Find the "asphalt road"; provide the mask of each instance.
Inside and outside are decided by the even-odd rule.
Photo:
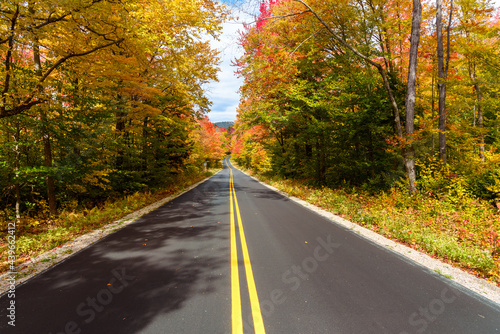
[[[260,184],[225,162],[224,170],[199,186],[87,248],[18,287],[13,300],[4,295],[0,298],[0,333],[93,333],[239,333],[241,329],[245,333],[396,333],[464,333],[479,334],[500,333],[500,306],[486,300],[431,271],[374,244],[353,232],[335,224]],[[8,325],[9,301],[15,300],[15,327]]]

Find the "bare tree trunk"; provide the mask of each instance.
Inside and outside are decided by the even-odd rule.
[[[436,0],[436,19],[437,41],[438,69],[438,93],[439,123],[439,152],[440,158],[446,165],[446,144],[445,129],[446,123],[445,111],[446,89],[445,77],[444,70],[443,47],[442,24],[442,5],[441,0]]]
[[[436,20],[437,42],[438,68],[438,73],[439,79],[438,83],[439,101],[439,148],[440,158],[445,165],[447,161],[446,142],[446,82],[449,64],[450,54],[450,32],[453,9],[453,0],[451,2],[448,26],[447,31],[447,53],[446,68],[444,62],[443,31],[442,14],[442,0],[436,0]]]
[[[416,82],[417,62],[418,44],[419,46],[422,9],[420,0],[413,0],[412,27],[410,41],[410,53],[408,69],[408,73],[407,92],[405,104],[406,116],[406,133],[410,144],[406,151],[405,164],[408,176],[410,194],[413,194],[416,190],[416,184],[415,186],[416,177],[414,155],[414,147],[412,142],[413,138],[414,128],[415,103],[416,97]]]
[[[473,60],[469,60],[469,75],[472,82],[473,83],[477,101],[477,113],[478,111],[477,120],[477,124],[480,130],[479,147],[479,154],[481,161],[486,162],[485,152],[485,148],[484,133],[483,134],[484,126],[484,120],[482,104],[482,92],[476,77],[475,64]],[[474,127],[476,124],[476,115],[474,109]]]
[[[432,127],[432,155],[434,155],[435,151],[435,131],[434,133],[435,125],[435,119],[434,121],[435,115],[435,75],[433,70],[432,72],[432,80],[431,87],[432,91],[431,96],[431,111],[432,123],[431,121]]]

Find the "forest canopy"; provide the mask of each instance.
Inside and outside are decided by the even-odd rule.
[[[245,54],[236,61],[238,73],[245,79],[235,130],[233,158],[245,166],[290,178],[304,179],[315,185],[357,187],[376,192],[397,186],[403,179],[409,192],[426,191],[444,194],[460,192],[494,202],[500,201],[500,87],[497,74],[500,69],[500,11],[488,0],[407,1],[351,0],[318,1],[314,0],[270,0],[263,2],[253,24],[248,24],[240,39]],[[410,74],[412,51],[415,56],[413,80]],[[409,161],[413,164],[413,176],[408,168]],[[410,82],[414,87],[410,93]]]
[[[225,6],[211,0],[124,0],[54,0],[28,1],[11,0],[0,3],[0,155],[0,186],[2,219],[39,214],[44,211],[55,216],[61,207],[86,205],[91,207],[113,197],[161,187],[172,182],[178,175],[202,170],[204,161],[214,158],[197,138],[203,129],[204,115],[209,109],[211,104],[204,92],[204,84],[217,79],[218,51],[211,48],[206,36],[219,37],[221,25],[229,13]]]

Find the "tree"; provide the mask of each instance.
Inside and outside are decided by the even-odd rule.
[[[223,159],[226,153],[225,133],[224,129],[219,128],[209,121],[208,117],[204,116],[204,117],[197,119],[197,125],[192,138],[193,142],[198,146],[193,157],[197,162],[198,164],[202,162],[208,162],[212,166],[217,166],[219,162]]]
[[[321,4],[316,4],[319,9],[315,9],[308,3],[302,0],[293,1],[302,5],[305,10],[301,11],[297,8],[284,3],[270,3],[269,7],[286,8],[295,10],[291,12],[262,10],[258,22],[274,20],[282,18],[288,20],[295,20],[299,17],[303,17],[302,21],[308,22],[309,29],[313,24],[312,17],[321,25],[310,30],[310,36],[297,45],[292,54],[306,42],[323,31],[328,32],[334,43],[333,50],[338,50],[344,54],[349,54],[366,64],[374,67],[380,75],[392,108],[393,112],[396,135],[402,143],[402,153],[406,168],[411,192],[415,191],[415,172],[412,151],[406,148],[407,138],[413,134],[412,119],[407,120],[408,126],[406,135],[403,131],[403,127],[400,115],[400,107],[394,92],[394,82],[390,82],[394,77],[394,63],[391,51],[391,41],[389,37],[382,37],[389,35],[387,25],[383,25],[387,20],[385,16],[382,3],[376,2],[365,3],[359,2],[359,6],[337,3],[333,15]],[[360,32],[350,29],[346,24],[349,18],[356,17],[357,12],[362,16],[359,20],[361,27],[366,30]],[[376,32],[379,36],[379,51],[376,55],[382,62],[377,62],[372,46],[370,36]],[[264,25],[258,23],[256,29],[264,31]],[[366,14],[365,6],[371,11],[370,15]],[[411,110],[407,115],[410,119],[413,115]],[[416,34],[416,45],[418,49],[418,34]],[[257,50],[262,49],[266,46],[260,45]],[[417,49],[415,47],[413,51],[416,56]],[[420,16],[415,18],[420,23]],[[294,28],[295,33],[301,29]],[[416,14],[422,13],[420,9]],[[273,91],[278,89],[273,86]],[[407,105],[411,108],[411,103]],[[370,28],[374,26],[378,28]]]
[[[460,36],[457,40],[457,46],[464,58],[464,62],[468,72],[468,76],[475,96],[474,107],[473,127],[479,127],[479,133],[477,142],[479,157],[482,162],[486,162],[485,121],[484,111],[485,103],[485,95],[483,91],[487,86],[491,87],[491,83],[486,83],[484,77],[489,72],[500,66],[498,55],[499,39],[494,37],[499,28],[494,28],[494,20],[491,20],[495,9],[486,1],[475,1],[464,0],[457,1],[458,9],[458,23],[457,30]]]
[[[449,17],[447,31],[447,53],[446,64],[444,60],[442,17],[442,0],[436,0],[436,25],[438,69],[438,74],[439,78],[438,85],[439,103],[438,101],[439,109],[439,148],[440,158],[445,166],[447,161],[446,146],[446,82],[448,74],[450,55],[450,31],[452,22],[453,6],[453,0],[451,0]]]
[[[417,68],[417,60],[418,48],[420,37],[420,30],[422,11],[420,0],[413,0],[412,24],[412,28],[410,40],[410,52],[408,70],[408,75],[406,99],[405,105],[406,117],[406,133],[410,142],[410,145],[407,149],[407,157],[405,160],[407,173],[408,173],[410,194],[412,194],[416,191],[416,187],[415,183],[416,179],[415,163],[414,158],[414,150],[412,142],[413,140],[414,127],[415,111],[416,88]]]
[[[96,11],[111,9],[108,2],[94,1],[89,4],[68,2],[56,3],[52,1],[26,2],[15,1],[8,4],[2,9],[1,16],[3,36],[0,37],[1,44],[8,43],[7,47],[1,51],[5,53],[3,66],[0,73],[4,79],[2,85],[2,97],[0,103],[0,118],[12,116],[27,111],[34,106],[49,101],[50,97],[43,94],[43,87],[49,84],[55,71],[71,59],[86,56],[98,51],[123,42],[123,38],[118,37],[116,32],[119,28],[113,20],[114,16],[103,22],[96,22]],[[45,50],[44,55],[47,60],[45,65],[27,61],[23,57],[30,52],[28,47],[32,41],[43,43]],[[112,32],[108,33],[100,29],[106,24],[110,26]],[[75,42],[87,42],[81,45],[75,45]],[[29,73],[39,73],[32,78]]]
[[[113,195],[161,186],[188,167],[192,144],[189,138],[196,117],[209,110],[210,104],[204,93],[203,84],[216,79],[218,55],[203,38],[206,33],[217,37],[227,13],[223,6],[208,0],[169,1],[157,0],[147,2],[106,0],[98,1],[47,1],[8,2],[0,7],[0,36],[2,59],[0,89],[4,92],[0,99],[1,142],[9,145],[0,151],[4,164],[0,171],[5,183],[1,183],[6,206],[15,201],[26,211],[33,204],[39,209],[45,205],[38,194],[48,191],[48,206],[53,214],[58,203],[75,199],[93,204]],[[43,186],[41,179],[50,180]]]

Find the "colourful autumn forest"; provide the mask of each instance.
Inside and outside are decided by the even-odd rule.
[[[239,40],[245,54],[234,62],[238,73],[244,80],[233,140],[233,159],[241,166],[248,168],[288,193],[301,197],[387,236],[469,268],[480,268],[481,275],[500,281],[500,83],[500,11],[491,0],[434,0],[430,1],[368,0],[269,0],[262,3],[254,24],[247,25]]]
[[[205,39],[221,35],[222,24],[230,14],[226,6],[211,0],[68,0],[12,1],[0,3],[0,234],[6,235],[8,222],[16,222],[17,253],[22,260],[53,247],[149,203],[171,191],[211,174],[205,168],[219,167],[220,161],[231,150],[233,160],[276,186],[385,235],[471,270],[500,284],[500,81],[500,12],[490,0],[384,0],[263,0],[254,22],[244,26],[239,42],[245,53],[234,62],[237,74],[244,79],[234,132],[215,127],[206,117],[211,105],[205,91],[206,84],[217,79],[218,53]],[[0,269],[8,262],[1,258]],[[6,243],[0,243],[1,255]]]
[[[104,0],[36,1],[2,1],[0,5],[0,141],[0,219],[2,227],[17,217],[19,231],[47,224],[65,210],[79,207],[90,209],[110,199],[141,191],[151,191],[177,182],[182,176],[203,174],[205,161],[214,167],[225,153],[223,132],[216,132],[204,114],[209,110],[211,103],[204,93],[204,84],[217,79],[218,51],[210,46],[206,36],[217,37],[221,32],[221,25],[229,13],[225,6],[210,0],[128,0],[124,1]]]
[[[489,1],[469,0],[438,1],[439,12],[434,1],[423,1],[419,14],[419,42],[416,54],[416,72],[414,104],[410,112],[406,104],[412,21],[414,7],[410,1],[305,1],[298,0],[263,2],[255,25],[248,26],[240,38],[246,54],[236,61],[240,75],[245,78],[238,120],[241,136],[236,140],[235,157],[245,164],[264,170],[270,169],[284,176],[307,178],[318,184],[332,186],[348,185],[363,186],[370,189],[386,189],[409,173],[404,164],[411,159],[416,165],[416,187],[421,190],[425,186],[422,166],[441,165],[452,183],[463,182],[472,194],[492,201],[500,197],[499,140],[500,103],[498,73],[500,69],[500,13]],[[437,14],[442,21],[438,28]]]

